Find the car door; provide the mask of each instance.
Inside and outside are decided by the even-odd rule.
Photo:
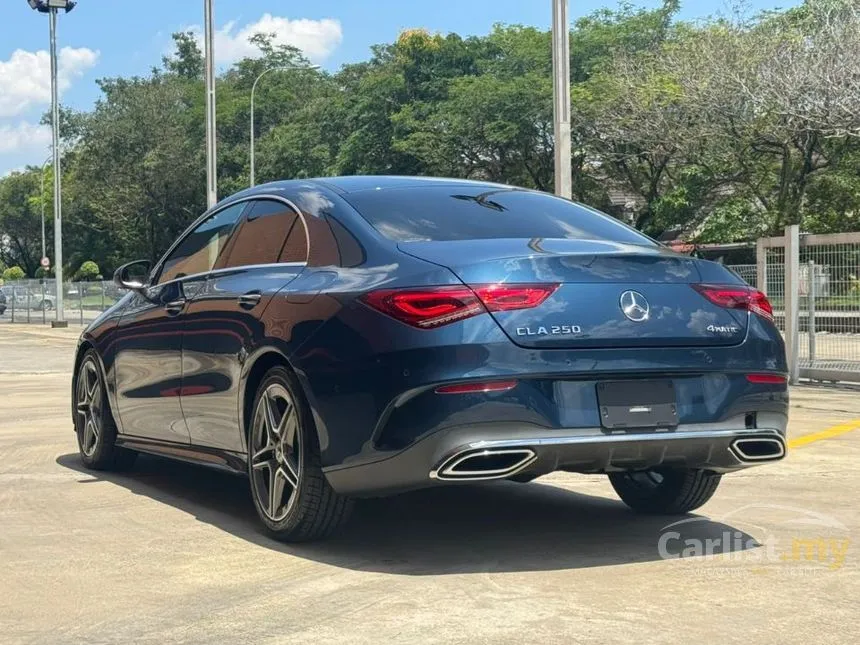
[[[225,208],[209,216],[182,237],[155,270],[153,284],[145,294],[135,294],[118,323],[115,340],[115,370],[117,401],[121,429],[124,434],[170,442],[189,443],[189,433],[181,410],[182,358],[182,335],[188,306],[206,285],[206,279],[226,245],[247,204],[239,203]]]
[[[272,298],[304,269],[307,259],[307,237],[303,220],[295,210],[284,201],[273,198],[253,201],[223,258],[209,277],[205,287],[189,307],[183,346],[182,406],[193,444],[244,453],[244,435],[239,426],[239,408],[241,399],[240,376],[244,358],[251,354],[267,335],[259,318]]]

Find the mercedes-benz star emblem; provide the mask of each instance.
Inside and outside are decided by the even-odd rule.
[[[634,322],[643,322],[649,319],[650,311],[650,306],[646,298],[639,292],[629,290],[622,293],[620,299],[620,306],[622,311],[627,318]]]

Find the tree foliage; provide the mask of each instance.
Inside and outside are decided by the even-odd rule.
[[[860,10],[853,0],[808,0],[797,8],[755,16],[731,15],[691,24],[676,20],[679,0],[666,0],[655,10],[623,4],[576,21],[571,34],[573,173],[574,197],[629,220],[652,235],[678,230],[699,241],[733,241],[773,233],[789,222],[820,232],[859,228],[860,193]],[[429,174],[492,180],[550,191],[554,183],[551,35],[528,26],[498,25],[488,35],[467,37],[409,30],[392,43],[375,46],[366,61],[345,65],[335,73],[285,68],[309,64],[294,47],[275,45],[270,34],[253,36],[261,56],[240,61],[218,76],[219,190],[224,196],[249,185],[250,90],[262,71],[275,67],[257,85],[255,119],[257,181],[343,174]],[[145,77],[101,79],[99,100],[89,113],[62,110],[65,257],[70,268],[91,260],[107,271],[133,258],[155,259],[205,208],[205,184],[203,56],[192,33],[175,34],[175,50]],[[39,265],[41,210],[52,219],[50,168],[41,194],[41,169],[31,168],[0,180],[0,262],[34,275]]]

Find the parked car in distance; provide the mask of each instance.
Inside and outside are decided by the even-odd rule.
[[[0,315],[6,314],[5,313],[7,306],[6,302],[7,302],[6,296],[5,293],[0,290]]]
[[[83,332],[75,357],[71,411],[82,461],[91,469],[128,468],[139,452],[154,453],[247,474],[259,520],[275,538],[297,542],[327,536],[346,520],[353,498],[388,495],[429,486],[452,486],[502,478],[525,483],[555,470],[606,475],[623,501],[639,513],[683,514],[702,506],[714,493],[723,475],[784,458],[788,403],[784,346],[766,297],[719,264],[677,254],[606,214],[544,193],[482,182],[408,177],[347,177],[277,182],[240,192],[199,217],[154,266],[136,261],[119,268],[114,280],[129,293]]]
[[[56,296],[47,293],[43,294],[28,287],[6,285],[0,288],[6,298],[6,307],[24,311],[28,309],[50,311],[55,308]]]

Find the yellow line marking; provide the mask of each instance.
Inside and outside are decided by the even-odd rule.
[[[792,449],[804,446],[822,440],[839,436],[860,428],[860,419],[856,419],[851,421],[831,427],[822,431],[809,434],[792,439],[788,443],[788,447]]]

